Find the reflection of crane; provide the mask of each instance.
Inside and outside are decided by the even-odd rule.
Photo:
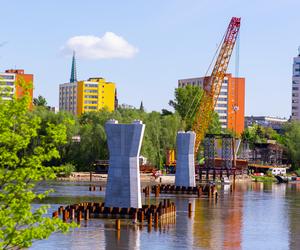
[[[204,137],[209,125],[211,121],[212,116],[220,91],[225,74],[227,70],[230,58],[239,32],[241,18],[233,17],[230,22],[225,35],[222,41],[222,45],[221,47],[210,77],[205,77],[203,85],[204,90],[204,94],[201,99],[199,106],[196,113],[195,118],[192,129],[196,134],[195,152],[197,152],[200,144]]]

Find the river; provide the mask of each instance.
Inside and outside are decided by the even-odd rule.
[[[53,234],[49,239],[35,242],[30,249],[107,249],[149,249],[153,250],[160,249],[226,249],[230,250],[241,249],[300,249],[300,184],[266,184],[265,183],[250,183],[236,184],[234,191],[230,192],[229,186],[218,186],[219,198],[216,202],[214,199],[192,197],[188,195],[162,195],[159,199],[170,198],[176,205],[177,210],[175,222],[149,232],[146,226],[142,227],[134,225],[128,220],[123,219],[120,234],[114,228],[114,220],[108,219],[93,219],[81,222],[81,226],[66,234],[58,233]],[[52,188],[57,191],[51,194],[43,203],[50,204],[49,215],[61,205],[66,205],[86,201],[102,202],[104,198],[104,191],[98,191],[92,192],[88,191],[88,184],[68,182],[56,182],[46,185],[40,185],[39,190]],[[149,199],[142,196],[142,204],[159,202],[153,197]],[[192,216],[188,216],[188,203],[192,203]]]

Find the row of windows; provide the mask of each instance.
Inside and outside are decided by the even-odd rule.
[[[99,102],[95,101],[84,101],[84,104],[97,104]]]
[[[292,96],[293,97],[298,97],[299,95],[297,93],[293,93]]]
[[[227,92],[220,92],[220,95],[227,95]]]
[[[298,110],[298,107],[294,106],[292,106],[292,110]]]
[[[299,88],[297,87],[293,87],[292,90],[299,90]]]
[[[86,93],[98,93],[98,90],[86,89],[83,91]]]
[[[0,81],[1,82],[0,85],[13,86],[15,85],[14,82],[7,82],[1,81],[1,78]]]
[[[293,84],[298,84],[298,82],[296,81],[292,81]]]
[[[227,115],[219,115],[219,119],[227,119]]]
[[[228,110],[219,110],[215,111],[219,114],[222,114],[223,112],[223,114],[228,112],[226,111]]]
[[[5,79],[12,79],[10,80],[14,79],[14,75],[0,75],[0,78]]]
[[[71,105],[69,104],[73,105],[72,104],[76,105],[76,102],[71,102],[73,101],[67,102],[61,101],[60,104],[62,105],[66,104],[64,105]]]
[[[94,84],[88,83],[90,84],[85,84],[85,87],[94,87],[92,88],[98,87],[98,84]]]
[[[215,106],[220,107],[227,107],[227,104],[218,104]]]
[[[85,95],[84,98],[98,99],[97,98],[99,97],[96,95]]]
[[[96,110],[98,108],[95,106],[84,106],[84,109]]]
[[[227,101],[227,98],[220,97],[219,99],[218,97],[218,101]]]
[[[292,100],[292,103],[299,103],[299,100]]]

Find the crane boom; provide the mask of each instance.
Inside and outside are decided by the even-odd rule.
[[[204,93],[202,97],[198,108],[196,113],[195,118],[192,129],[196,134],[195,151],[197,152],[200,144],[204,137],[210,123],[212,119],[212,115],[219,95],[223,80],[228,67],[229,62],[238,34],[240,26],[241,18],[232,17],[224,37],[221,48],[212,71],[211,76],[204,78],[203,89],[204,87]]]

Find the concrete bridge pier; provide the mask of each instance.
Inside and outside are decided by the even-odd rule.
[[[109,164],[108,177],[105,198],[105,207],[128,207],[140,208],[142,207],[141,198],[141,192],[139,168],[139,157],[145,126],[141,121],[135,121],[131,124],[118,124],[118,121],[114,120],[109,120],[105,126],[109,151]]]
[[[195,175],[195,167],[194,156],[195,142],[196,134],[192,131],[185,132],[181,131],[180,130],[177,134],[176,142],[177,146],[176,166],[175,185],[177,186],[194,187],[196,186]]]

